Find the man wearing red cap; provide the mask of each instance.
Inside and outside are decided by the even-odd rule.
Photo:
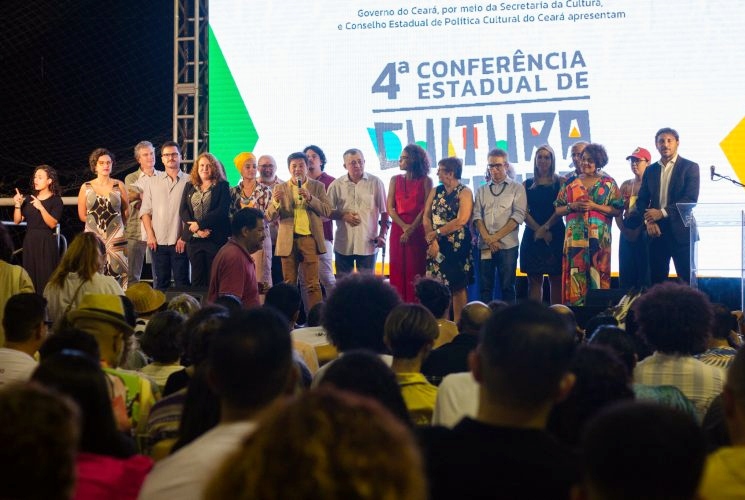
[[[680,203],[695,203],[698,199],[700,183],[699,165],[678,155],[679,137],[678,132],[671,128],[662,128],[656,133],[655,144],[662,158],[650,166],[644,173],[637,200],[638,212],[643,215],[649,237],[649,262],[651,283],[656,284],[668,278],[670,258],[673,259],[678,278],[686,282],[690,281],[690,230],[685,225],[676,205]]]
[[[619,245],[619,272],[620,288],[628,290],[633,288],[638,290],[649,286],[649,274],[647,250],[647,238],[642,215],[635,211],[636,204],[644,173],[651,160],[650,152],[646,149],[638,147],[625,159],[629,161],[634,178],[624,181],[621,185],[620,189],[624,202],[624,210],[616,219],[616,223],[620,230],[621,234]]]

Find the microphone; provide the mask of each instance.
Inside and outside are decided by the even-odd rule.
[[[299,177],[296,178],[297,184],[297,186],[299,190],[302,188],[302,179]],[[299,195],[299,200],[302,201],[303,199],[302,195],[300,193]]]
[[[713,182],[714,179],[715,173],[715,167],[716,166],[712,165],[710,167],[710,178]]]

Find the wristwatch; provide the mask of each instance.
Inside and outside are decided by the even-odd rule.
[[[442,236],[441,235],[441,232],[439,228],[438,227],[435,232],[438,237]]]

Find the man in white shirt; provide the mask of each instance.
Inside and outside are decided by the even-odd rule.
[[[177,287],[189,286],[189,261],[185,249],[185,243],[180,237],[183,224],[180,217],[180,208],[183,192],[189,177],[180,170],[181,155],[178,144],[170,140],[161,146],[161,155],[165,168],[165,172],[158,172],[143,185],[142,204],[140,208],[140,215],[146,234],[147,245],[153,253],[156,280],[154,288],[163,291],[169,288],[172,274]]]
[[[273,190],[275,186],[285,183],[276,175],[277,169],[277,165],[275,159],[269,155],[263,155],[258,158],[259,183]],[[284,280],[282,270],[281,257],[277,256],[275,252],[279,226],[279,221],[275,220],[269,224],[271,243],[271,271],[272,283],[279,283]]]
[[[129,201],[129,219],[126,225],[128,266],[129,272],[128,277],[130,285],[139,282],[146,252],[148,250],[146,241],[142,237],[145,232],[140,220],[140,208],[142,200],[142,191],[141,182],[144,182],[155,174],[155,152],[152,143],[148,141],[141,141],[134,147],[134,156],[139,165],[138,169],[125,177],[125,184],[127,188]]]
[[[10,297],[5,306],[3,321],[6,339],[4,347],[0,348],[0,388],[11,383],[25,381],[29,379],[37,364],[33,356],[41,346],[47,336],[49,324],[50,324],[46,308],[46,300],[40,295],[33,293],[22,293]]]
[[[256,419],[269,408],[280,403],[284,396],[291,394],[297,380],[297,374],[292,361],[291,342],[286,320],[277,312],[269,308],[257,308],[242,311],[229,320],[221,333],[212,340],[208,362],[210,368],[209,379],[220,400],[221,419],[218,425],[191,443],[157,464],[147,477],[139,496],[140,499],[176,500],[201,499],[204,488],[226,457],[239,447],[243,439],[256,429]]]
[[[328,188],[328,196],[333,208],[332,218],[338,221],[335,237],[334,248],[337,275],[344,275],[352,272],[356,263],[358,272],[373,272],[378,248],[384,247],[389,226],[389,216],[387,212],[386,195],[383,183],[380,179],[364,172],[365,159],[360,149],[353,148],[346,151],[343,156],[344,164],[347,174],[334,180]]]

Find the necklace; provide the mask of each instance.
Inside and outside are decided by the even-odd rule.
[[[502,194],[505,189],[506,189],[507,183],[503,181],[502,186],[499,192],[497,193],[494,192],[493,183],[490,183],[489,186],[490,191],[493,196],[497,197]]]

